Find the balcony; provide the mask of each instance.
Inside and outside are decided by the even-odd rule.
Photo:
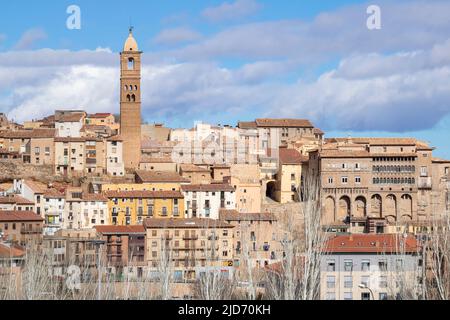
[[[21,234],[41,234],[43,233],[43,229],[39,228],[40,229],[23,229],[21,230]]]
[[[183,235],[183,240],[187,241],[192,240],[198,240],[199,238],[198,236],[192,235],[185,235],[184,237]]]

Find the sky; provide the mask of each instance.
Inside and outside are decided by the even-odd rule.
[[[197,121],[229,125],[264,117],[285,117],[306,118],[326,132],[327,137],[348,136],[412,136],[428,142],[437,148],[434,155],[450,159],[450,25],[450,0],[374,0],[369,2],[357,0],[298,1],[250,0],[175,0],[166,1],[48,0],[34,1],[16,0],[2,3],[0,13],[0,110],[16,121],[36,119],[52,114],[55,109],[84,109],[89,112],[119,112],[119,56],[131,25],[143,56],[142,93],[143,118],[149,123],[162,122],[168,126],[190,128]],[[367,27],[369,5],[377,5],[381,11],[381,29],[371,30]],[[71,4],[80,7],[80,29],[68,29],[66,23],[70,15],[66,10]]]

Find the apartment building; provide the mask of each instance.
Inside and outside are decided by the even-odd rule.
[[[419,254],[419,245],[416,239],[411,236],[405,238],[401,235],[384,234],[386,235],[343,235],[335,236],[327,241],[321,261],[321,274],[320,295],[322,300],[380,300],[395,299],[409,283],[415,283],[422,278],[422,260]]]
[[[184,207],[183,194],[179,191],[107,191],[103,194],[108,198],[109,220],[109,224],[126,226],[140,224],[147,218],[183,218]]]
[[[16,179],[13,183],[13,193],[19,195],[24,198],[34,203],[34,212],[43,217],[45,210],[44,194],[49,191],[49,187],[45,184],[37,181],[29,180],[30,179],[24,180],[25,179],[20,180]]]
[[[184,178],[190,181],[191,184],[210,184],[212,181],[211,169],[199,166],[198,166],[191,164],[180,164],[180,175]]]
[[[175,282],[194,281],[203,274],[210,271],[220,272],[224,277],[228,277],[232,275],[234,271],[233,240],[233,226],[225,222],[216,220],[206,219],[146,219],[143,224],[146,229],[146,260],[150,268],[157,277],[160,272],[173,272],[173,278]],[[171,262],[169,268],[165,262],[168,257]]]
[[[56,117],[55,118],[55,127],[57,131],[57,136],[61,138],[81,138],[81,130],[84,126],[86,117],[86,113],[82,111],[78,111],[70,112],[72,111],[63,112],[55,113]]]
[[[43,194],[44,209],[43,207],[44,227],[44,236],[53,235],[59,230],[63,227],[63,220],[65,204],[65,194],[55,189],[50,189]]]
[[[31,211],[4,211],[0,210],[0,232],[2,235],[3,240],[9,241],[17,244],[21,246],[26,246],[28,247],[42,244],[43,230],[43,219],[35,213]]]
[[[2,148],[10,152],[19,154],[24,162],[36,165],[52,165],[54,158],[54,138],[56,133],[54,129],[41,129],[20,130],[14,131],[6,131],[0,132],[0,139],[3,140],[3,144]]]
[[[302,177],[303,172],[308,170],[307,169],[309,161],[309,157],[303,155],[298,151],[294,149],[289,149],[285,147],[281,147],[279,153],[279,168],[275,181],[271,183],[269,182],[267,186],[267,195],[271,196],[276,201],[283,204],[285,203],[298,202],[300,201],[300,188],[303,180]]]
[[[104,261],[108,268],[108,273],[115,274],[118,279],[125,277],[137,279],[143,278],[146,266],[145,255],[145,238],[146,232],[144,226],[140,225],[141,226],[96,226],[95,229],[97,232],[99,237],[104,243],[102,253],[102,261]]]
[[[261,212],[262,205],[263,193],[260,178],[260,168],[258,164],[250,165],[240,164],[242,165],[232,165],[231,168],[230,178],[225,178],[225,182],[228,183],[234,187],[236,191],[236,210],[241,213]]]
[[[18,195],[12,194],[13,195],[1,196],[0,197],[0,210],[11,211],[35,211],[35,203]]]
[[[65,138],[55,138],[55,172],[57,175],[68,176],[101,175],[106,173],[106,144],[105,140],[93,137],[69,137]]]
[[[430,219],[433,212],[444,212],[445,201],[442,201],[445,194],[441,185],[432,181],[445,181],[445,167],[435,171],[437,176],[433,176],[435,166],[432,155],[433,149],[426,144],[415,139],[403,138],[349,138],[347,139],[331,139],[326,142],[316,158],[319,164],[324,223],[347,222],[354,218],[384,218],[388,225],[413,221]],[[432,195],[444,192],[441,199]]]
[[[268,213],[240,213],[235,210],[221,210],[220,215],[220,219],[234,226],[234,244],[233,242],[235,266],[239,266],[243,268],[247,267],[249,262],[251,268],[263,268],[276,263],[280,262],[283,257],[282,247],[281,243],[275,215]]]
[[[123,139],[119,136],[114,136],[106,139],[106,171],[108,175],[113,176],[125,176],[125,168],[123,158]]]
[[[66,195],[63,220],[63,229],[81,230],[86,229],[91,229],[98,225],[106,225],[109,223],[108,198],[100,194],[96,194],[84,193],[81,188],[67,188]]]
[[[233,186],[226,184],[207,184],[201,185],[182,185],[181,190],[184,196],[185,208],[185,218],[204,218],[219,219],[219,212],[221,209],[232,210],[236,209],[236,192]]]
[[[109,113],[96,113],[94,114],[89,114],[86,116],[85,123],[86,125],[101,126],[105,126],[109,127],[112,131],[116,131],[117,132],[120,128],[120,124],[116,122],[115,117],[113,114]]]

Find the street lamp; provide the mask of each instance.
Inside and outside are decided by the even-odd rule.
[[[359,288],[365,290],[369,290],[370,294],[372,298],[372,300],[375,300],[375,297],[373,292],[367,285],[367,284],[362,283],[358,285]]]

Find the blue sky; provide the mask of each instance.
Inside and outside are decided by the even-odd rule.
[[[118,54],[124,42],[131,19],[140,48],[144,51],[143,92],[143,115],[148,122],[163,122],[172,127],[191,127],[195,121],[235,125],[238,120],[249,120],[258,117],[295,117],[308,118],[327,132],[327,136],[412,136],[428,141],[437,148],[436,156],[450,158],[450,145],[447,138],[450,132],[450,22],[447,15],[450,10],[450,2],[445,0],[375,1],[344,0],[312,1],[235,0],[146,1],[138,0],[131,2],[98,0],[58,1],[51,0],[31,1],[18,0],[2,3],[0,14],[0,111],[19,121],[45,116],[57,108],[83,108],[89,111],[118,111]],[[366,9],[371,4],[378,4],[382,13],[382,30],[368,30]],[[81,8],[81,30],[66,29],[67,7],[73,3]]]

